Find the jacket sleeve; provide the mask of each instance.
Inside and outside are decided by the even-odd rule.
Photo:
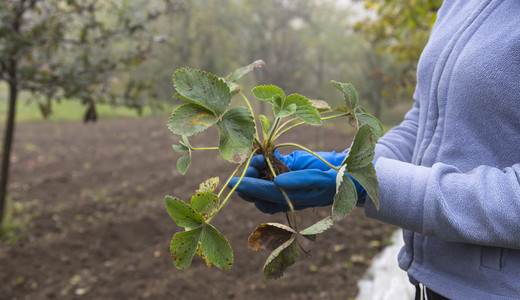
[[[489,166],[480,166],[466,173],[461,172],[453,166],[437,163],[430,167],[418,166],[393,159],[380,158],[375,165],[379,184],[381,210],[377,211],[371,201],[366,201],[365,212],[367,216],[427,235],[452,242],[459,242],[509,248],[520,249],[520,163],[501,169]]]
[[[376,160],[380,157],[385,157],[407,162],[411,162],[416,141],[419,116],[419,103],[416,101],[413,107],[405,116],[404,120],[397,126],[393,128],[380,138],[376,147],[374,160]]]

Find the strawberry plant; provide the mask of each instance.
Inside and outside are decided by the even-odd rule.
[[[323,100],[310,100],[299,94],[286,95],[282,89],[274,85],[264,85],[253,88],[252,93],[256,99],[272,104],[272,119],[264,115],[255,115],[249,100],[241,90],[236,81],[249,72],[265,64],[261,61],[257,61],[235,71],[223,79],[207,72],[186,68],[178,69],[173,76],[173,83],[177,92],[176,97],[184,103],[174,110],[168,122],[169,130],[182,137],[178,145],[173,145],[173,150],[185,153],[177,160],[177,168],[181,174],[185,174],[190,166],[192,151],[218,150],[224,159],[238,165],[218,192],[219,177],[210,178],[201,183],[188,203],[173,196],[166,196],[166,208],[173,221],[185,230],[174,234],[170,247],[174,265],[179,269],[187,269],[196,253],[201,256],[209,266],[227,269],[233,265],[233,251],[227,239],[210,222],[221,211],[245,175],[253,155],[264,155],[267,165],[264,176],[265,180],[271,180],[282,172],[291,171],[273,155],[276,149],[283,147],[293,147],[309,152],[338,172],[336,183],[337,190],[332,207],[331,215],[300,231],[297,227],[295,211],[290,198],[282,190],[293,220],[289,225],[277,223],[265,223],[258,226],[248,239],[249,247],[254,250],[265,249],[272,251],[264,266],[264,276],[268,279],[278,279],[287,267],[295,263],[300,257],[300,240],[304,238],[315,241],[317,234],[322,233],[351,212],[358,199],[355,185],[347,173],[364,187],[370,199],[379,207],[378,184],[373,163],[375,145],[382,132],[382,124],[359,105],[357,92],[351,84],[332,81],[332,85],[344,95],[345,106],[333,109]],[[280,136],[297,127],[304,125],[320,126],[323,121],[344,118],[357,130],[349,151],[340,167],[333,166],[310,149],[295,143],[276,143]],[[219,146],[199,147],[192,146],[188,138],[207,129],[216,125],[219,135]],[[229,106],[233,95],[241,96],[245,106]],[[240,176],[238,183],[230,190],[225,189],[233,176]]]

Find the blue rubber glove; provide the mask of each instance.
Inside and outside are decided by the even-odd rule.
[[[239,186],[237,188],[238,195],[243,199],[254,203],[259,210],[266,213],[274,213],[282,211],[288,211],[289,208],[283,195],[280,190],[281,188],[285,190],[292,202],[295,209],[299,210],[310,207],[327,206],[333,204],[333,198],[336,192],[336,178],[337,172],[324,163],[313,155],[305,151],[296,151],[286,156],[275,152],[275,156],[287,165],[293,171],[279,175],[275,178],[274,182],[258,179],[259,172],[266,164],[264,157],[260,155],[255,156],[252,160],[246,174]],[[346,152],[339,153],[333,152],[318,152],[319,155],[332,165],[339,166],[346,156]],[[363,188],[351,177],[355,183],[358,193],[358,197],[363,198],[366,194]],[[227,186],[231,188],[237,183],[238,178],[233,178]]]

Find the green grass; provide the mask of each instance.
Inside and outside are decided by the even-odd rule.
[[[39,109],[37,101],[31,98],[29,93],[21,93],[17,104],[16,123],[30,122],[51,121],[73,121],[82,120],[86,111],[87,107],[83,105],[77,100],[63,100],[59,102],[53,102],[52,107],[52,114],[45,120]],[[137,110],[130,109],[125,107],[117,107],[107,104],[96,104],[96,108],[98,119],[109,119],[125,117],[138,117]],[[7,99],[7,88],[5,84],[0,84],[0,125],[3,124],[7,117],[8,106]],[[153,109],[149,107],[144,107],[142,116],[159,115],[168,115],[171,111],[170,107],[163,110]]]
[[[70,101],[62,101],[58,103],[53,103],[52,114],[46,119],[41,115],[37,102],[28,102],[23,100],[18,103],[17,107],[16,122],[36,122],[48,120],[51,121],[73,121],[82,120],[87,108],[78,101],[68,100]],[[126,117],[134,117],[138,116],[137,111],[123,107],[116,107],[106,104],[98,104],[96,107],[98,119],[106,119]],[[6,101],[1,101],[0,112],[0,122],[4,122],[7,115],[7,105]],[[148,107],[144,107],[142,116],[147,116],[157,114],[167,114],[167,111],[153,111]]]
[[[22,204],[18,202],[15,202],[7,206],[7,210],[4,216],[3,224],[0,228],[0,245],[15,245],[22,241],[26,239],[28,235],[31,216],[26,207]],[[36,200],[28,204],[29,207],[35,207],[39,205],[39,201]],[[36,217],[39,213],[37,212],[32,214]]]

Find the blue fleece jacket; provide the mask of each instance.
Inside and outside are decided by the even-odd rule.
[[[436,23],[418,65],[414,107],[407,113],[403,122],[383,136],[376,148],[376,169],[380,187],[380,211],[376,210],[370,201],[366,201],[365,210],[366,215],[404,228],[405,245],[399,255],[399,266],[407,271],[412,282],[420,282],[450,299],[520,299],[520,0],[445,0],[439,12]]]

